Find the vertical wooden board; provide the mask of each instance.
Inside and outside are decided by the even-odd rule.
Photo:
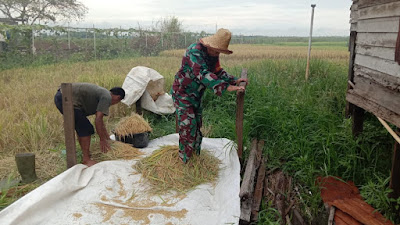
[[[359,4],[359,20],[369,19],[374,18],[380,18],[387,17],[400,16],[400,1],[395,1],[393,2],[367,7],[362,8],[362,4]]]
[[[400,20],[399,22],[398,30],[397,32],[398,34],[396,42],[395,57],[395,62],[397,62],[400,66]]]
[[[397,77],[400,77],[400,65],[393,61],[381,59],[374,57],[357,54],[355,58],[355,64],[361,66],[377,71]]]
[[[354,82],[354,62],[355,58],[356,44],[357,32],[353,31],[352,30],[350,34],[349,45],[349,49],[350,53],[349,60],[348,77],[348,81]],[[345,116],[348,119],[353,111],[353,107],[354,107],[351,103],[347,102],[346,101]],[[348,84],[347,89],[348,91],[351,87],[350,84]]]
[[[77,164],[76,156],[75,133],[75,124],[73,104],[72,93],[72,84],[70,83],[62,83],[61,85],[62,99],[63,110],[64,126],[65,140],[67,160],[67,168],[69,168]]]

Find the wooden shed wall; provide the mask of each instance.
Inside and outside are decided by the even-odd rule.
[[[349,89],[347,93],[346,99],[350,102],[400,127],[400,65],[395,61],[396,43],[399,35],[400,7],[400,0],[353,0],[350,17],[351,31],[356,32],[356,37],[354,54],[355,54],[353,69],[350,79],[355,85],[354,88]]]

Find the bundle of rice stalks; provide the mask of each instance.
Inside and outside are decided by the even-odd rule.
[[[123,143],[118,141],[112,141],[110,140],[109,142],[111,149],[106,153],[101,152],[101,150],[100,143],[95,143],[93,148],[91,148],[91,155],[93,160],[98,161],[114,160],[123,159],[128,160],[137,158],[143,154],[142,152],[128,144]]]
[[[215,184],[218,176],[220,160],[215,157],[208,152],[203,150],[200,155],[193,155],[187,164],[184,164],[179,157],[178,152],[179,146],[165,146],[155,151],[154,150],[153,154],[138,161],[133,167],[136,171],[140,172],[145,179],[148,180],[151,186],[151,191],[158,193],[165,193],[171,190],[173,190],[184,193],[203,183],[210,183]]]
[[[141,116],[135,113],[132,113],[132,115],[128,117],[122,118],[116,126],[115,130],[114,130],[116,135],[121,136],[128,136],[134,134],[143,133],[152,131],[152,129],[146,120]]]

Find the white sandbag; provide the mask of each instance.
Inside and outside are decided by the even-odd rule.
[[[121,102],[129,106],[130,106],[138,101],[142,96],[141,103],[142,108],[157,114],[171,114],[175,112],[175,110],[171,96],[164,92],[164,77],[153,69],[146,67],[142,66],[138,66],[131,69],[131,70],[126,77],[122,86],[126,93],[125,98]]]

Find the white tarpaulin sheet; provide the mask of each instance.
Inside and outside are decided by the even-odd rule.
[[[0,212],[0,225],[7,225],[61,225],[80,224],[84,225],[111,224],[194,224],[202,225],[207,224],[239,224],[240,202],[239,196],[240,184],[240,165],[235,146],[233,142],[227,139],[219,139],[203,138],[202,149],[206,149],[221,160],[219,177],[216,185],[206,184],[199,185],[195,189],[183,195],[177,195],[172,193],[160,196],[149,195],[145,190],[146,184],[139,174],[131,167],[138,160],[122,160],[101,162],[90,167],[79,164],[71,168],[34,190]],[[148,148],[141,149],[147,156],[164,145],[178,145],[178,134],[172,134],[150,141]]]
[[[131,70],[127,75],[122,86],[126,93],[126,97],[121,102],[129,106],[135,103],[141,98],[141,107],[147,110],[157,114],[171,114],[175,112],[173,101],[171,96],[164,92],[164,77],[153,69],[146,67],[142,66],[138,66],[131,69]]]

